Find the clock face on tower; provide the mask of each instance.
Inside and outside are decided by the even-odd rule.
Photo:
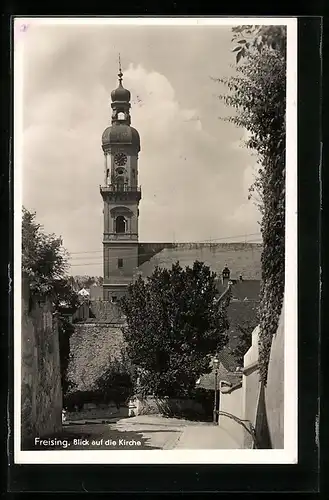
[[[117,153],[114,157],[114,161],[116,165],[120,166],[124,166],[126,164],[127,160],[127,155],[124,153]]]

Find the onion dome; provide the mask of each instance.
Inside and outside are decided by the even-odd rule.
[[[131,98],[131,95],[129,90],[125,89],[122,85],[122,84],[121,80],[119,80],[119,84],[117,88],[111,92],[111,98],[112,102],[129,102]]]
[[[106,128],[102,136],[102,143],[103,147],[109,146],[117,144],[127,144],[131,145],[139,151],[140,151],[140,137],[138,131],[134,128],[126,124],[115,123],[111,126]]]
[[[120,63],[118,76],[119,78],[119,84],[117,88],[111,92],[111,98],[112,102],[129,102],[131,97],[130,91],[124,88],[122,84],[123,73],[122,72],[121,67],[121,63]]]

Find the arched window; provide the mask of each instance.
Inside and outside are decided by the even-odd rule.
[[[123,191],[124,189],[124,177],[120,176],[118,176],[116,180],[117,185],[117,189],[120,191]]]
[[[116,217],[115,226],[116,233],[125,233],[126,231],[126,221],[124,217],[124,216],[121,215]]]
[[[118,120],[125,120],[126,116],[125,118],[125,113],[123,112],[119,112],[117,116],[118,118]]]

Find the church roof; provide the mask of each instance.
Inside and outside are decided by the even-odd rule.
[[[114,90],[111,93],[111,98],[112,102],[129,102],[131,97],[130,91],[124,88],[120,80],[118,87]]]
[[[237,300],[241,301],[246,300],[258,301],[260,293],[260,279],[256,280],[252,279],[248,279],[241,281],[233,279],[231,280],[233,283],[231,287],[232,295],[232,301]],[[223,284],[220,279],[217,284],[218,289],[219,293],[224,292],[227,287],[227,284]]]
[[[132,127],[127,124],[122,124],[116,123],[111,126],[106,128],[102,136],[102,142],[103,146],[114,144],[130,144],[140,150],[140,137],[138,131]]]
[[[261,278],[261,259],[262,245],[254,243],[139,243],[139,262],[138,273],[143,277],[150,276],[154,270],[156,266],[171,268],[172,264],[178,261],[182,267],[188,266],[192,267],[195,260],[203,262],[221,277],[223,268],[227,265],[231,272],[231,277],[238,277],[241,273],[245,281],[242,281],[237,288],[240,296],[247,292],[247,296],[254,298],[257,293],[257,289]],[[222,285],[219,280],[219,287]]]

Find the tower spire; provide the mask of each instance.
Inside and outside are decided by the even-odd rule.
[[[123,76],[121,65],[121,57],[119,52],[118,62],[119,64],[119,71],[118,75],[119,79],[119,83],[120,85],[122,84],[122,80]]]

